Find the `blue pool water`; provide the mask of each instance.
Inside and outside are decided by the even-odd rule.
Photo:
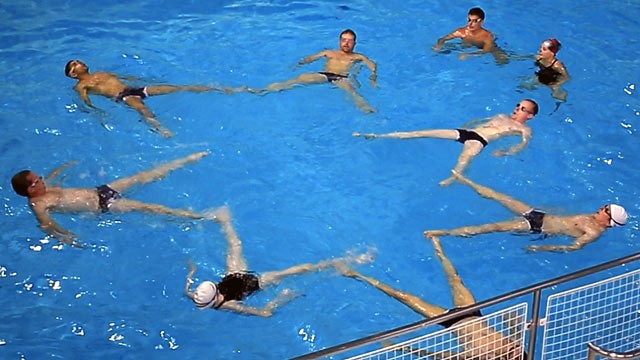
[[[423,230],[484,223],[509,218],[511,214],[497,204],[481,198],[461,184],[442,189],[436,183],[449,175],[461,148],[459,143],[435,140],[371,141],[350,137],[353,131],[373,132],[460,127],[468,120],[511,111],[520,98],[536,98],[542,111],[531,123],[535,135],[529,147],[517,156],[496,159],[489,150],[478,156],[467,173],[470,178],[543,208],[564,214],[592,212],[608,201],[624,204],[631,216],[627,227],[613,229],[578,253],[525,253],[533,238],[503,234],[479,236],[473,239],[444,238],[442,244],[467,284],[479,300],[639,251],[637,214],[640,208],[637,183],[639,102],[638,95],[638,1],[618,1],[598,4],[567,0],[532,5],[530,1],[459,2],[317,1],[139,1],[118,5],[76,1],[59,3],[7,0],[0,5],[2,78],[1,152],[2,240],[0,244],[0,359],[78,358],[277,359],[300,355],[419,320],[421,316],[363,284],[325,272],[292,278],[250,298],[247,304],[261,306],[286,287],[305,294],[267,319],[196,309],[183,293],[188,258],[199,265],[198,279],[217,278],[224,273],[226,244],[217,224],[136,214],[114,215],[55,215],[58,223],[80,235],[89,248],[80,250],[45,241],[25,200],[12,192],[9,178],[26,167],[45,174],[70,159],[79,163],[62,175],[63,186],[88,187],[106,183],[196,151],[209,150],[212,155],[159,181],[126,194],[134,199],[203,211],[228,203],[252,270],[263,272],[342,255],[351,249],[378,248],[376,262],[359,270],[445,307],[452,306],[447,284],[431,246],[422,236]],[[64,76],[63,65],[72,58],[82,59],[93,69],[140,77],[152,83],[245,85],[259,87],[322,68],[322,61],[294,71],[291,67],[304,56],[337,46],[338,33],[349,26],[358,33],[358,50],[378,62],[380,89],[370,88],[367,69],[362,70],[360,91],[379,112],[364,116],[341,91],[328,85],[317,85],[265,96],[179,93],[148,99],[147,103],[177,136],[168,140],[151,133],[135,112],[104,98],[92,97],[105,116],[87,110],[73,90],[74,81]],[[515,61],[499,67],[489,55],[459,62],[456,49],[449,55],[430,51],[437,38],[464,24],[468,8],[478,5],[487,11],[486,27],[497,34],[499,45],[512,54],[534,54],[543,39],[556,36],[564,45],[559,55],[570,71],[569,100],[558,108],[548,89],[522,90],[517,86],[534,72],[532,61]],[[518,139],[508,139],[491,147],[509,146]],[[562,236],[544,243],[569,243]]]

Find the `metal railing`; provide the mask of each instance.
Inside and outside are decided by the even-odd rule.
[[[640,359],[640,349],[635,350],[627,352],[616,352],[604,349],[596,345],[592,342],[588,343],[589,351],[588,360],[596,360],[597,355],[601,355],[607,358],[612,359],[624,359],[628,360],[635,359]]]
[[[535,358],[538,328],[540,320],[540,308],[543,290],[564,283],[603,271],[632,262],[640,260],[640,252],[632,255],[624,257],[578,271],[504,294],[475,304],[454,313],[445,314],[390,330],[328,348],[294,358],[291,360],[303,360],[324,358],[390,339],[416,331],[481,309],[487,307],[505,302],[520,297],[529,295],[533,297],[531,309],[531,325],[529,331],[528,355],[527,359],[531,360]],[[619,358],[623,359],[633,359],[631,358]]]

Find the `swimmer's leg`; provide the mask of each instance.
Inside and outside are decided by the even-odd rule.
[[[224,91],[225,88],[215,87],[209,86],[189,85],[185,86],[169,85],[159,85],[157,86],[147,86],[145,89],[148,96],[162,95],[181,91],[196,92],[221,91]]]
[[[373,286],[393,298],[401,302],[416,312],[426,317],[434,317],[445,313],[446,309],[426,302],[418,297],[409,293],[396,289],[374,278],[366,276],[352,269],[342,268],[344,269],[340,269],[342,275],[361,280]]]
[[[481,234],[499,232],[508,232],[527,231],[530,229],[527,221],[523,218],[517,219],[506,221],[474,226],[467,226],[449,230],[428,230],[424,231],[424,236],[427,237],[451,235],[453,236],[468,237]]]
[[[405,132],[396,132],[381,134],[367,134],[358,132],[354,132],[352,135],[356,137],[364,137],[365,139],[386,138],[406,139],[423,138],[433,138],[453,140],[457,140],[459,135],[458,131],[454,129],[433,129],[431,130],[421,130]]]
[[[114,213],[120,213],[136,211],[158,214],[195,219],[204,219],[205,215],[190,210],[176,209],[170,208],[162,205],[146,203],[134,200],[123,198],[119,198],[112,203],[109,210]]]
[[[243,272],[248,271],[248,264],[243,254],[242,243],[232,224],[232,216],[231,212],[227,206],[222,206],[215,211],[212,216],[208,217],[218,221],[222,226],[228,244],[227,257],[227,273]]]
[[[463,174],[466,169],[469,165],[472,160],[483,150],[483,145],[481,142],[474,140],[467,140],[463,145],[463,149],[458,159],[456,166],[453,170],[459,174]],[[451,184],[455,180],[455,176],[450,176],[450,177],[438,183],[442,186],[447,186]]]
[[[321,261],[315,264],[300,264],[281,271],[275,271],[264,273],[261,278],[261,284],[265,287],[269,285],[278,283],[284,278],[289,276],[301,274],[303,273],[324,270],[331,268],[335,268],[339,266],[344,266],[348,264],[365,264],[373,261],[375,254],[375,250],[371,248],[368,252],[360,254],[351,254],[344,257]]]
[[[462,183],[470,186],[480,195],[486,198],[495,200],[499,202],[508,209],[516,214],[521,215],[532,209],[532,206],[524,203],[512,197],[494,190],[485,186],[476,183],[465,177],[459,172],[454,170],[454,175],[452,176]]]
[[[119,192],[123,192],[136,184],[143,185],[163,178],[169,173],[182,167],[188,164],[195,162],[210,154],[208,152],[198,152],[183,158],[178,159],[160,166],[148,171],[144,172],[109,183],[110,187]]]
[[[172,132],[163,126],[153,113],[139,97],[134,96],[130,96],[124,101],[127,105],[136,110],[140,113],[148,124],[153,127],[154,130],[158,132],[165,137],[173,137],[174,135]]]
[[[436,255],[440,260],[447,277],[452,293],[454,301],[455,307],[463,307],[475,304],[476,300],[471,292],[464,284],[457,271],[449,259],[444,252],[438,237],[432,236],[431,238],[434,246]]]
[[[348,79],[340,79],[334,83],[338,87],[346,91],[352,95],[356,104],[361,111],[365,113],[374,113],[378,111],[367,102],[356,90],[353,86]]]
[[[565,102],[568,94],[568,92],[560,87],[561,86],[552,86],[552,97],[561,101],[561,102]]]
[[[304,73],[298,77],[293,79],[282,82],[273,83],[267,86],[266,91],[275,92],[279,91],[292,89],[295,85],[302,84],[306,84],[325,83],[328,81],[326,76],[318,73]]]

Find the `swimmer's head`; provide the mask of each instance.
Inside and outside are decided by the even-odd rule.
[[[340,33],[340,37],[341,39],[343,35],[348,34],[352,35],[353,36],[353,40],[356,41],[357,37],[356,33],[351,29],[346,29]]]
[[[628,219],[628,215],[624,207],[616,204],[609,204],[605,210],[610,218],[610,227],[622,226],[626,224]]]
[[[35,185],[33,184],[37,184],[37,180],[43,180],[36,175],[32,175],[32,171],[28,170],[24,170],[17,173],[13,176],[11,180],[12,186],[14,190],[17,194],[25,197],[29,197],[29,189]]]
[[[539,110],[539,106],[537,103],[537,102],[532,99],[527,98],[522,101],[527,101],[531,103],[532,109],[531,111],[534,116],[538,114]]]
[[[550,38],[552,39],[545,40],[542,44],[542,45],[555,54],[557,54],[561,47],[562,46],[560,42],[556,39],[554,38]]]
[[[468,15],[473,15],[478,17],[479,19],[484,20],[485,18],[485,13],[482,9],[478,7],[474,7],[469,10]]]
[[[214,305],[218,295],[218,291],[217,287],[215,283],[211,281],[204,281],[199,285],[193,293],[192,299],[195,304],[199,308],[203,309],[211,307]]]
[[[74,77],[72,73],[72,72],[77,65],[81,65],[88,69],[86,65],[82,61],[78,60],[71,60],[66,64],[65,69],[65,75],[69,77]]]

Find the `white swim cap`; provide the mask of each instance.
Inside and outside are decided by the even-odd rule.
[[[202,308],[207,308],[212,306],[217,298],[217,287],[215,283],[211,281],[204,281],[198,286],[193,294],[193,300],[197,307]]]
[[[627,223],[628,215],[626,211],[622,206],[615,204],[611,204],[609,205],[610,209],[610,214],[611,218],[610,225],[612,227],[625,225]]]

